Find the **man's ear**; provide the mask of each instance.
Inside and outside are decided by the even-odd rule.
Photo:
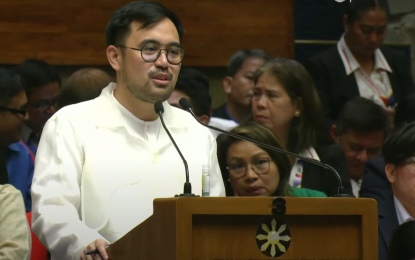
[[[209,122],[209,117],[206,115],[201,115],[203,116],[198,116],[198,119],[204,123],[204,124],[208,124]]]
[[[385,172],[387,177],[389,181],[389,182],[393,184],[396,180],[396,169],[395,165],[389,164],[388,163],[385,167]]]
[[[109,45],[106,50],[107,58],[111,66],[115,71],[119,71],[122,63],[122,59],[121,50],[116,47],[112,45]]]
[[[336,125],[332,125],[330,129],[330,133],[329,134],[331,138],[335,141],[337,141]]]
[[[229,76],[225,77],[222,81],[222,82],[224,90],[224,91],[228,96],[232,91],[232,84],[233,78]]]

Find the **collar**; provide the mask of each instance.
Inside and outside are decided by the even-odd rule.
[[[347,45],[344,38],[345,34],[343,34],[341,38],[337,44],[338,51],[343,62],[344,67],[345,65],[346,74],[349,75],[356,71],[356,70],[360,68],[360,64],[359,64],[350,50]],[[389,65],[382,53],[380,49],[376,49],[376,50],[374,54],[375,60],[374,69],[376,70],[380,70],[387,71],[391,73],[392,73],[392,70]]]
[[[8,148],[10,150],[15,152],[19,152],[23,150],[22,149],[21,142],[23,141],[20,141],[9,145]]]
[[[111,83],[103,89],[101,95],[93,101],[95,102],[93,112],[95,119],[96,125],[100,127],[112,129],[126,126],[126,122],[124,120],[120,110],[117,106],[112,96],[112,92],[117,87],[116,83]],[[181,110],[177,108],[170,106],[168,102],[164,100],[163,104],[164,110],[163,118],[167,127],[170,129],[182,129],[187,127],[183,124],[181,119],[182,115],[180,114]]]
[[[394,202],[397,216],[399,224],[402,224],[408,221],[413,220],[412,216],[410,215],[402,204],[396,196],[394,194],[393,199],[394,197]]]

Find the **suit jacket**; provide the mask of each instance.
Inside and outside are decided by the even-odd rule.
[[[8,184],[9,182],[7,167],[5,156],[5,152],[4,151],[0,151],[0,185]]]
[[[223,119],[232,120],[229,116],[227,112],[226,111],[226,103],[223,104],[217,108],[213,110],[212,115],[212,117],[222,118]]]
[[[364,171],[360,193],[360,197],[371,198],[376,199],[377,201],[386,199],[393,195],[391,185],[386,176],[385,169],[385,163],[383,157],[378,156],[380,157],[376,157],[369,161],[367,163]]]
[[[355,97],[360,95],[357,83],[354,74],[346,75],[346,71],[336,45],[334,47],[310,59],[306,64],[306,68],[312,77],[316,88],[320,96],[321,101],[325,110],[325,118],[331,126],[337,119],[338,115],[345,103]],[[415,88],[413,80],[411,76],[410,65],[407,57],[398,51],[391,50],[386,48],[381,48],[382,53],[387,61],[393,72],[388,72],[389,79],[393,90],[393,94],[397,103],[404,96],[415,92]]]
[[[388,251],[389,245],[392,235],[394,231],[399,225],[394,202],[393,194],[386,199],[380,200],[378,203],[378,254],[379,260],[386,260],[388,255]]]
[[[334,174],[330,171],[319,166],[310,163],[304,162],[303,174],[301,183],[301,187],[319,191],[324,192],[328,196],[335,196],[338,192],[338,183],[337,179]],[[344,192],[349,194],[353,194],[349,175],[348,175],[344,152],[340,146],[336,144],[331,144],[329,145],[321,145],[315,148],[321,162],[329,165],[333,167],[339,174],[342,180],[344,188]]]

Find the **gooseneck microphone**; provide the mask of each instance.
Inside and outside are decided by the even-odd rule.
[[[191,184],[189,180],[189,171],[187,162],[181,152],[177,145],[166,126],[163,118],[164,108],[162,103],[157,101],[154,105],[154,109],[155,111],[159,116],[163,127],[180,156],[182,160],[185,167],[186,181],[184,185],[184,193],[179,195],[175,195],[175,197],[194,197],[197,195],[192,194],[192,189]]]
[[[180,106],[185,110],[189,112],[199,123],[206,127],[217,131],[238,139],[247,141],[255,144],[259,146],[291,156],[302,160],[329,170],[334,174],[338,182],[338,194],[335,195],[335,197],[355,197],[348,194],[343,194],[344,187],[340,176],[336,170],[332,166],[325,164],[313,159],[307,158],[285,150],[265,144],[252,139],[241,136],[221,129],[205,124],[199,120],[192,110],[189,101],[184,97],[179,100]]]

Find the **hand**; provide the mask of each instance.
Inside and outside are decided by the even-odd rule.
[[[109,244],[105,241],[101,239],[98,239],[88,245],[85,249],[81,255],[80,259],[83,260],[104,260],[108,259],[108,255],[106,251],[105,246]],[[99,250],[99,254],[91,255],[86,255],[84,254],[85,252],[91,250],[95,250],[93,249],[97,249]]]
[[[392,108],[385,108],[386,111],[388,115],[390,127],[392,130],[394,127],[394,121],[395,113],[396,113],[394,109]]]

